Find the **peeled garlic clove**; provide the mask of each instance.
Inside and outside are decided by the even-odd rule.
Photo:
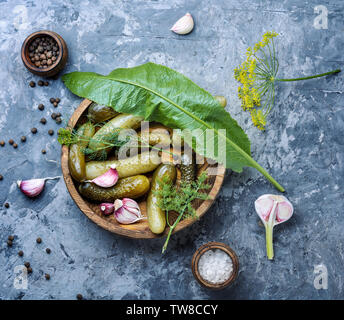
[[[43,190],[45,185],[45,181],[48,180],[58,179],[61,177],[57,176],[59,177],[50,177],[38,179],[23,180],[19,180],[18,179],[17,184],[20,189],[26,196],[31,197],[35,197],[39,195]]]
[[[283,197],[284,199],[282,202],[278,203],[276,215],[276,220],[275,224],[277,225],[278,224],[286,221],[290,219],[293,214],[293,207],[292,205],[287,198]]]
[[[105,215],[109,215],[113,213],[114,211],[114,204],[112,203],[101,203],[100,205],[100,209],[103,214]]]
[[[270,195],[267,194],[260,197],[255,201],[255,208],[258,215],[263,222],[263,223],[267,221],[268,221],[270,213],[273,207],[274,201],[270,196]]]
[[[30,179],[32,180],[28,180],[20,181],[22,180],[17,181],[17,184],[20,189],[26,196],[31,197],[35,197],[39,195],[42,191],[45,185],[45,180],[43,179]]]
[[[94,179],[86,182],[92,182],[101,187],[108,188],[113,186],[117,183],[119,176],[118,178],[118,173],[114,166],[112,166],[108,171]]]
[[[114,214],[117,221],[122,224],[131,224],[143,219],[140,208],[136,201],[133,200],[128,198],[124,198],[121,200],[117,199],[114,204],[115,212]]]
[[[174,24],[170,30],[178,34],[184,35],[189,33],[193,30],[194,26],[194,22],[192,17],[190,13],[188,13],[181,18]]]

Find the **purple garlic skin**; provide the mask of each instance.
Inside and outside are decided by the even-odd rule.
[[[45,179],[32,179],[30,180],[26,180],[20,181],[22,180],[17,181],[17,184],[21,191],[27,196],[32,198],[37,196],[43,191],[45,184]]]
[[[106,215],[111,215],[114,211],[114,204],[112,203],[101,203],[100,205],[100,209],[103,214]]]
[[[140,208],[137,202],[129,198],[124,198],[121,200],[117,199],[114,204],[115,208],[115,217],[118,222],[122,224],[131,224],[143,219],[144,217],[142,216]]]

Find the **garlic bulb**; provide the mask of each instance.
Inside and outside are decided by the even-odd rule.
[[[266,241],[267,255],[269,260],[272,260],[274,255],[273,246],[273,227],[290,219],[293,214],[293,207],[289,200],[286,197],[278,195],[266,194],[259,197],[255,202],[255,209],[258,215],[263,223],[265,227],[266,233]]]
[[[194,22],[192,17],[190,13],[188,13],[181,18],[174,24],[170,30],[178,34],[184,35],[189,33],[193,30],[194,26]]]
[[[140,208],[136,201],[133,200],[128,198],[124,198],[121,200],[117,199],[114,204],[115,208],[115,217],[118,222],[122,224],[131,224],[143,219],[144,217],[142,216]]]

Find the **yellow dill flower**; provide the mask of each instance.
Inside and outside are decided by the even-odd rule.
[[[265,131],[266,122],[266,118],[261,109],[257,111],[258,110],[253,109],[251,112],[251,118],[254,125],[259,129],[263,131],[264,129]]]

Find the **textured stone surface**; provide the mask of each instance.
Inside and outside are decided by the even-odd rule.
[[[7,145],[0,149],[0,172],[4,177],[0,184],[0,299],[74,299],[77,292],[89,299],[215,299],[314,299],[343,298],[344,270],[343,240],[344,170],[343,127],[344,121],[343,75],[304,82],[279,84],[275,107],[269,118],[268,130],[263,133],[252,127],[247,114],[242,112],[236,95],[237,85],[233,77],[233,70],[241,61],[246,48],[258,40],[267,29],[281,33],[277,43],[281,77],[291,77],[324,72],[343,66],[344,7],[341,1],[320,1],[329,10],[328,30],[320,30],[313,28],[314,8],[319,1],[261,1],[257,0],[209,1],[204,0],[108,1],[69,1],[65,0],[45,1],[0,1],[0,140],[14,139],[19,145],[17,150]],[[53,108],[48,101],[50,97],[61,97],[58,109],[67,120],[81,100],[67,91],[59,79],[50,81],[49,87],[29,88],[29,80],[40,80],[25,69],[20,58],[21,44],[27,35],[40,29],[49,29],[61,34],[68,44],[70,55],[66,71],[95,71],[105,74],[117,67],[128,67],[151,61],[167,65],[185,74],[210,92],[225,95],[230,102],[227,108],[249,135],[254,156],[287,190],[287,196],[295,206],[295,215],[291,221],[275,229],[275,262],[268,261],[265,256],[264,228],[260,227],[253,206],[254,200],[263,193],[277,193],[253,168],[227,178],[216,203],[205,217],[188,229],[174,235],[166,255],[159,255],[163,240],[136,240],[121,238],[97,227],[82,214],[71,199],[62,180],[48,182],[43,195],[34,201],[22,196],[14,184],[17,179],[60,175],[60,148],[55,135],[51,137],[46,131],[51,128],[57,131],[58,127],[50,118]],[[231,287],[219,292],[206,291],[195,282],[190,267],[190,260],[197,247],[211,240],[226,242],[237,252],[240,262],[240,273],[236,283]],[[172,24],[188,11],[194,16],[196,27],[190,35],[180,37],[168,31]],[[29,260],[33,268],[27,291],[13,288],[14,275],[13,268]],[[314,266],[324,264],[328,270],[328,290],[314,289]],[[12,233],[16,237],[12,248],[7,248],[6,239]],[[49,120],[45,126],[38,122],[43,115]],[[34,125],[39,129],[35,136],[29,132]],[[36,110],[39,103],[45,104],[45,111]],[[27,143],[20,143],[21,135],[27,135]],[[44,280],[44,272],[51,275],[50,281]],[[22,259],[16,254],[19,250],[25,251]],[[9,210],[2,207],[5,202],[11,203]],[[51,255],[45,253],[46,246],[52,249]],[[38,235],[44,240],[36,245]],[[40,154],[44,147],[47,155]]]

